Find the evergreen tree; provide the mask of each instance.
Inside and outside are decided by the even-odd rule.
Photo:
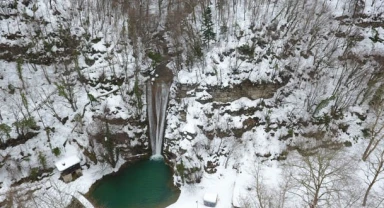
[[[211,40],[215,40],[215,35],[216,35],[213,30],[212,16],[212,12],[210,7],[207,7],[203,14],[203,25],[202,29],[203,37],[203,41],[205,45],[209,46],[209,44]]]

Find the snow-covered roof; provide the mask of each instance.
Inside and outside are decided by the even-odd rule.
[[[56,162],[55,165],[59,171],[63,171],[72,166],[78,164],[76,163],[80,163],[80,159],[76,156],[71,156],[69,157],[63,158]]]
[[[203,198],[204,201],[207,202],[211,203],[215,203],[217,202],[217,198],[218,194],[216,193],[205,193],[204,197]]]

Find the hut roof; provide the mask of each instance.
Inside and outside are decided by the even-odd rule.
[[[215,203],[217,202],[217,198],[218,194],[216,193],[205,193],[204,197],[203,198],[204,201],[207,202],[211,203]]]
[[[55,165],[56,167],[59,171],[63,171],[79,163],[80,163],[80,159],[76,156],[71,156],[69,157],[63,158],[56,162]]]

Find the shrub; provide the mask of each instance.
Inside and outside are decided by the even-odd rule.
[[[240,53],[240,54],[250,56],[248,57],[253,57],[255,48],[248,45],[249,44],[245,44],[239,47],[238,48],[238,49]]]
[[[7,140],[8,139],[10,138],[11,127],[6,124],[2,123],[4,124],[0,124],[0,143],[1,141],[4,142],[6,137]]]
[[[56,147],[52,149],[52,153],[57,157],[61,154],[61,152],[60,148]]]
[[[22,119],[24,120],[18,121],[12,124],[16,127],[16,132],[17,132],[19,136],[25,136],[26,133],[31,129],[38,128],[36,123],[33,117],[30,117],[26,118]]]
[[[366,128],[362,129],[364,130],[360,130],[362,131],[364,137],[367,138],[371,136],[371,134],[370,129]]]
[[[193,47],[193,51],[195,56],[199,58],[203,57],[203,55],[204,55],[200,44],[198,43],[196,43]]]
[[[11,94],[14,94],[15,93],[15,89],[16,89],[12,84],[8,84],[8,90],[10,91],[7,91]]]
[[[33,180],[37,180],[39,175],[39,169],[37,168],[32,168],[30,171],[30,176]]]
[[[153,65],[157,65],[156,64],[161,62],[163,59],[162,55],[159,53],[150,51],[149,53],[148,51],[148,56],[151,60],[152,58],[153,64]]]
[[[344,144],[344,146],[349,147],[353,146],[351,145],[353,144],[349,141],[345,141]]]
[[[45,168],[46,170],[47,163],[45,155],[41,152],[39,152],[38,159],[40,163],[44,170]]]
[[[288,131],[288,135],[289,137],[293,137],[294,132],[293,129],[289,129]]]

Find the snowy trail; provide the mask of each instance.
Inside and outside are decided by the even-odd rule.
[[[75,199],[76,197],[80,203],[86,208],[94,208],[94,207],[91,202],[88,201],[83,195],[78,192],[77,191],[74,195]]]

